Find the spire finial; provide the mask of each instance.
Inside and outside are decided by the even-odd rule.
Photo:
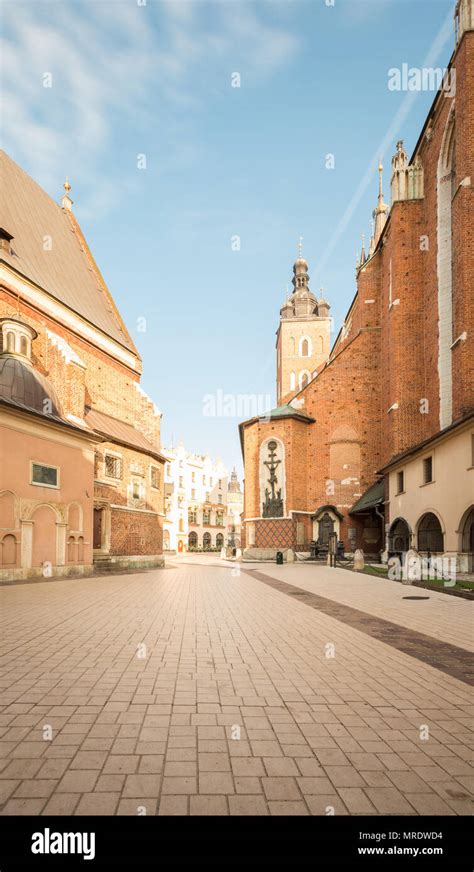
[[[71,185],[67,176],[63,186],[65,192],[62,198],[61,203],[62,207],[66,210],[71,211],[73,202],[70,196]]]
[[[379,200],[383,199],[383,166],[381,158],[378,166],[379,178]]]
[[[301,236],[299,237],[298,250],[298,258],[301,259],[302,259],[303,246],[303,237]]]

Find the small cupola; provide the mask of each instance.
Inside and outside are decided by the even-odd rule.
[[[0,252],[2,251],[10,254],[12,253],[11,248],[11,242],[13,237],[8,231],[1,227],[0,228]]]
[[[23,321],[12,318],[4,318],[0,319],[1,339],[1,357],[10,356],[14,356],[20,358],[23,362],[27,361],[31,362],[31,354],[32,342],[38,335],[35,329]]]

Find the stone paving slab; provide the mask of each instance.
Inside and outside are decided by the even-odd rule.
[[[362,573],[357,573],[341,567],[331,568],[324,564],[297,562],[280,566],[273,564],[242,564],[242,571],[249,569],[259,570],[285,582],[340,603],[428,635],[470,651],[474,651],[474,602],[440,592],[402,584],[382,577],[378,578]],[[418,601],[404,600],[409,595],[427,597]]]
[[[425,634],[403,627],[387,620],[375,617],[362,611],[321,596],[287,583],[268,574],[257,570],[242,570],[248,575],[291,597],[298,597],[298,601],[323,612],[359,630],[425,662],[470,685],[474,685],[474,656],[461,648],[441,641]]]
[[[469,813],[472,748],[472,695],[465,683],[249,576],[232,574],[233,566],[189,561],[168,569],[130,575],[5,587],[0,590],[0,814],[236,815],[335,814],[457,815]],[[431,634],[446,622],[438,603]],[[424,632],[431,629],[424,614]]]

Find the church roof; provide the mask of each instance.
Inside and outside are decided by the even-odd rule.
[[[265,422],[271,420],[278,420],[286,418],[293,418],[308,423],[314,423],[315,419],[306,412],[300,409],[295,408],[289,403],[275,408],[272,410],[259,416],[256,416],[239,424],[239,430],[241,446],[243,453],[243,430],[246,425],[252,424],[258,422]]]
[[[167,459],[163,456],[143,434],[130,424],[115,418],[107,414],[91,408],[87,408],[85,412],[84,419],[87,425],[99,435],[109,437],[111,441],[122,445],[148,454],[163,462]]]
[[[272,419],[277,419],[289,417],[301,418],[309,422],[313,422],[314,420],[308,413],[292,406],[288,403],[275,408],[263,416],[261,417],[268,417]]]
[[[58,397],[46,378],[29,364],[13,356],[5,356],[0,358],[0,400],[26,411],[34,412],[62,423],[62,417]]]
[[[57,394],[47,379],[29,364],[13,356],[5,356],[0,357],[0,403],[18,411],[32,414],[52,424],[60,425],[76,432],[80,432],[93,436],[88,429],[62,417],[61,409]]]
[[[349,511],[350,514],[355,514],[361,512],[365,512],[383,503],[385,497],[384,484],[384,480],[381,479],[371,486],[359,499],[352,507]]]
[[[2,201],[0,216],[0,224],[12,237],[11,252],[0,248],[0,259],[111,338],[136,354],[136,349],[87,246],[75,217],[59,205],[5,153],[0,151],[1,167]],[[46,250],[43,245],[44,237],[50,237],[53,245]]]

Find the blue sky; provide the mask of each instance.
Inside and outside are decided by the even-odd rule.
[[[446,66],[453,48],[453,0],[333,0],[223,0],[219,2],[138,0],[63,0],[56,2],[4,0],[3,146],[57,200],[66,174],[71,180],[75,212],[143,359],[142,385],[163,411],[163,444],[182,439],[191,451],[208,452],[241,469],[237,417],[203,415],[205,397],[218,393],[275,397],[275,333],[299,238],[303,236],[313,292],[323,285],[334,319],[335,336],[355,291],[355,261],[362,231],[369,237],[371,212],[376,202],[378,156],[385,163],[385,199],[389,202],[389,168],[396,141],[402,137],[410,154],[435,94],[394,92],[387,88],[389,68],[402,66]],[[43,87],[44,73],[52,73],[52,88]],[[334,154],[335,169],[326,169],[326,155]],[[231,87],[232,73],[240,74],[240,88]],[[240,251],[232,250],[233,236],[240,236]],[[139,169],[137,155],[145,155],[146,168]]]

